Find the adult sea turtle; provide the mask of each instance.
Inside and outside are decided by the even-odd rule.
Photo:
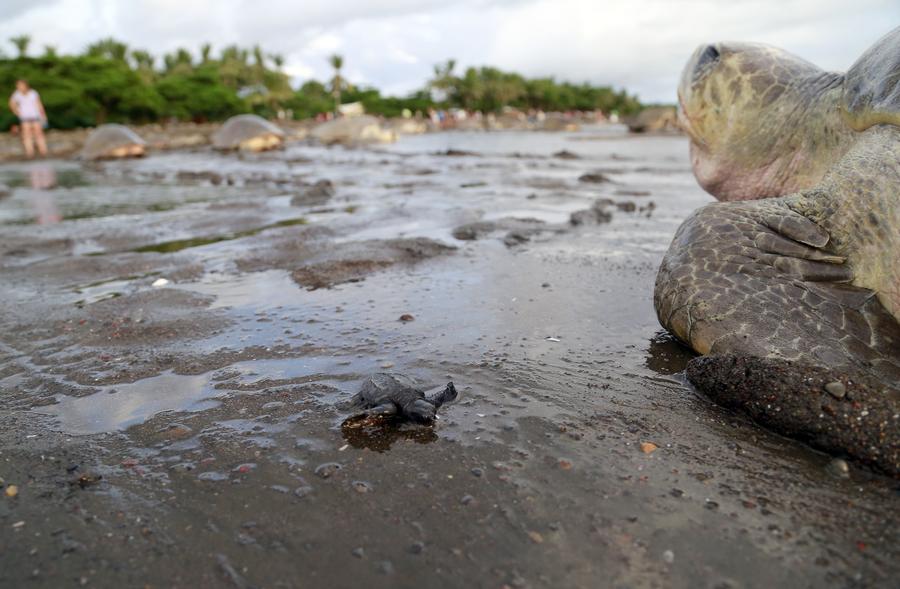
[[[721,43],[700,47],[688,62],[679,85],[680,121],[690,138],[692,164],[700,185],[722,201],[695,211],[678,230],[658,272],[654,298],[657,315],[664,327],[705,357],[693,360],[687,368],[690,380],[712,398],[749,413],[755,420],[833,452],[845,453],[900,476],[900,31],[898,27],[875,43],[843,74],[826,72],[786,52],[765,45]]]
[[[212,136],[213,148],[221,150],[235,150],[257,152],[278,148],[284,143],[284,132],[277,126],[259,116],[251,114],[244,114],[229,118]]]
[[[131,129],[119,124],[105,124],[98,127],[89,134],[84,144],[80,155],[82,159],[91,160],[124,158],[131,157],[140,157],[145,155],[145,141]]]
[[[314,128],[311,133],[311,137],[325,144],[341,144],[350,145],[393,142],[397,140],[397,135],[394,131],[385,129],[377,118],[367,115],[360,116],[345,116],[324,123]]]

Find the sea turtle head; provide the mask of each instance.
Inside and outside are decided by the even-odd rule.
[[[776,196],[815,185],[833,161],[847,132],[838,112],[839,91],[842,76],[825,72],[813,65],[785,51],[761,44],[749,43],[715,43],[698,47],[684,69],[678,89],[679,123],[691,139],[691,157],[695,175],[703,188],[721,200],[740,200]]]

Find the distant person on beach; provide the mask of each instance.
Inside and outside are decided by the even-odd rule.
[[[26,80],[21,79],[16,82],[16,89],[9,101],[9,107],[18,118],[21,126],[21,136],[26,155],[31,159],[34,155],[34,148],[36,142],[38,152],[43,156],[47,156],[47,150],[43,127],[47,120],[46,113],[38,92],[30,87]]]

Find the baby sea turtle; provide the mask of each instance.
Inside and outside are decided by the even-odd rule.
[[[92,131],[85,141],[81,154],[81,158],[87,160],[112,159],[132,157],[142,157],[145,153],[145,141],[128,127],[117,124],[104,124]]]
[[[443,390],[427,397],[424,392],[417,388],[412,380],[404,375],[396,373],[377,373],[367,379],[360,390],[351,400],[349,404],[350,408],[361,409],[355,416],[395,416],[426,424],[434,421],[437,409],[445,403],[454,401],[457,397],[457,390],[451,381]]]

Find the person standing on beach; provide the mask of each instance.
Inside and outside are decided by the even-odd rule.
[[[21,79],[16,82],[16,89],[10,98],[9,103],[10,108],[20,121],[22,142],[28,159],[33,157],[35,144],[39,153],[43,156],[47,156],[47,149],[43,129],[44,124],[47,120],[46,113],[38,92],[30,87],[26,80]]]

